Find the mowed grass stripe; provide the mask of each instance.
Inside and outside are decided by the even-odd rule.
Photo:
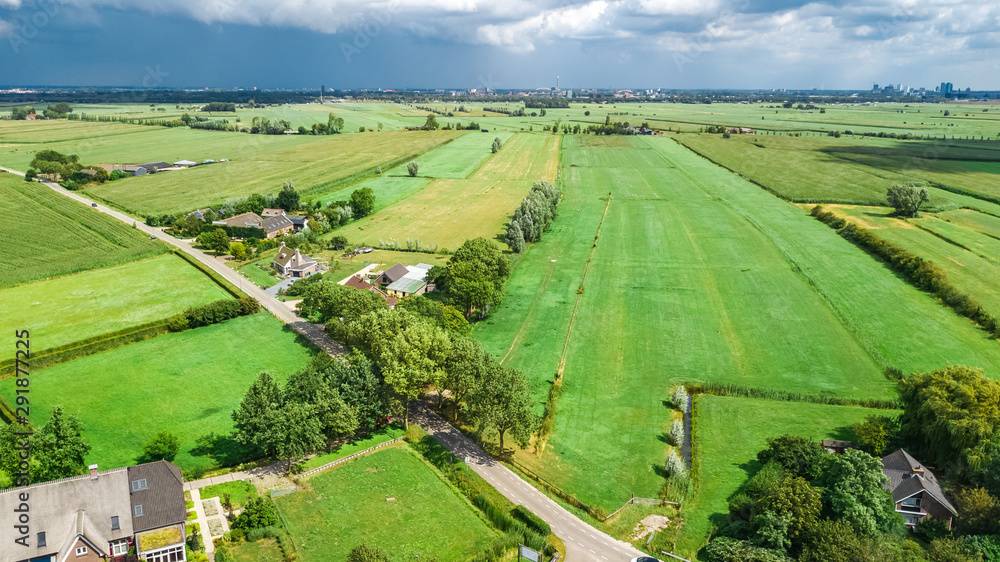
[[[129,226],[58,194],[42,184],[25,182],[21,177],[11,174],[0,174],[0,194],[6,206],[6,217],[0,224],[0,287],[122,263],[166,253],[168,249],[166,245],[152,240]]]
[[[724,527],[728,513],[727,499],[747,477],[760,468],[755,454],[765,447],[767,439],[789,434],[820,440],[825,438],[844,439],[850,437],[849,425],[862,422],[869,414],[888,415],[892,412],[876,411],[864,408],[699,395],[694,402],[694,441],[696,496],[683,506],[684,524],[676,545],[676,553],[693,559],[712,526]]]
[[[180,439],[180,452],[173,462],[183,469],[210,468],[219,463],[197,449],[197,439],[210,434],[228,436],[232,429],[231,415],[259,371],[269,371],[282,383],[291,372],[303,368],[314,354],[296,334],[268,314],[263,313],[209,326],[166,335],[54,366],[32,373],[31,398],[31,423],[42,425],[56,406],[62,406],[66,412],[78,415],[84,424],[84,436],[92,447],[86,463],[97,463],[104,469],[131,465],[142,452],[143,443],[160,431],[169,431]],[[15,395],[15,379],[0,380],[0,396],[11,405]],[[231,451],[236,448],[230,439],[223,438],[223,448]],[[229,458],[229,463],[244,460]]]
[[[156,258],[0,289],[0,325],[30,329],[33,347],[40,351],[98,335],[165,318],[191,307],[231,297],[225,291],[200,271],[174,255],[165,255]]]

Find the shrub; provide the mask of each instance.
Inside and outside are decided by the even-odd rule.
[[[550,525],[541,519],[522,505],[519,505],[512,510],[511,514],[517,519],[523,522],[540,535],[546,537],[552,533]]]
[[[218,545],[215,551],[214,560],[216,562],[234,562],[234,557],[231,552],[227,545],[221,544],[223,545]]]
[[[167,321],[167,328],[172,332],[179,332],[188,329],[188,321],[186,316],[182,313],[170,317]]]
[[[366,543],[362,543],[351,550],[347,558],[347,562],[390,562],[389,557],[382,551],[378,547],[370,545]]]
[[[784,562],[789,560],[785,555],[777,551],[755,546],[746,541],[736,540],[724,537],[717,537],[705,549],[706,558],[710,562]]]
[[[689,395],[684,385],[679,385],[674,391],[672,397],[672,407],[686,413]]]
[[[685,436],[684,425],[681,420],[674,420],[669,431],[669,437],[672,444],[677,447],[682,446]]]
[[[412,162],[408,163],[407,167],[407,171],[410,177],[416,177],[419,169],[419,164],[413,160]]]
[[[664,467],[665,471],[668,476],[678,475],[685,476],[686,474],[686,468],[684,463],[678,454],[676,450],[672,449],[668,455]]]
[[[274,505],[267,498],[259,497],[250,500],[245,504],[244,509],[232,524],[232,529],[248,532],[252,529],[258,529],[275,525],[279,522]]]
[[[167,431],[161,431],[144,444],[144,452],[140,458],[140,462],[151,462],[161,460],[172,461],[179,451],[179,440],[175,435]]]

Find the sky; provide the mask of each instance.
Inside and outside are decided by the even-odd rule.
[[[995,0],[868,0],[817,2],[790,0],[341,0],[0,0],[0,86],[109,86],[183,88],[433,88],[533,88],[554,86],[558,75],[560,88],[867,89],[874,83],[932,88],[942,82],[952,82],[956,89],[1000,90],[1000,3]]]

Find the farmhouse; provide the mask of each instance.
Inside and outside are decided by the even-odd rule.
[[[415,266],[404,266],[407,271],[400,277],[388,285],[385,290],[388,295],[400,298],[404,298],[423,294],[428,291],[427,275],[432,266],[425,264],[419,264]],[[398,264],[388,271],[394,270],[401,265]]]
[[[907,526],[915,528],[927,518],[946,520],[948,529],[952,527],[953,518],[959,514],[944,494],[933,473],[904,451],[900,449],[882,459],[883,471],[890,479],[886,487],[892,495],[896,511],[902,515]]]
[[[313,259],[300,253],[298,249],[293,250],[286,247],[283,242],[278,250],[277,254],[273,260],[272,265],[282,276],[290,276],[294,278],[300,278],[309,276],[316,272],[318,268],[318,263]]]
[[[224,225],[232,227],[259,228],[264,230],[266,239],[274,238],[292,230],[293,226],[291,222],[284,216],[271,216],[264,218],[252,212],[248,212],[225,219],[214,221],[213,224]]]
[[[372,291],[384,299],[391,310],[395,306],[399,299],[390,296],[380,289],[364,280],[360,275],[356,275],[349,278],[346,282],[342,282],[344,286],[360,290]]]
[[[90,562],[127,554],[131,545],[140,559],[155,562],[182,562],[186,561],[185,534],[186,510],[181,469],[165,460],[141,465],[98,472],[96,464],[91,466],[90,474],[0,491],[0,509],[7,513],[25,512],[27,520],[25,526],[7,525],[0,527],[0,538],[4,545],[3,550],[14,555],[3,559],[24,562],[61,562],[69,560]]]
[[[398,280],[408,273],[408,269],[400,263],[398,263],[384,272],[377,277],[376,284],[383,286],[383,287],[389,285]]]

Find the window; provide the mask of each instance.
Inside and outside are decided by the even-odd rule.
[[[86,546],[76,547],[75,552],[76,556],[82,556],[87,554],[88,550]]]
[[[148,489],[147,488],[147,481],[144,477],[143,479],[133,480],[132,483],[132,491],[134,492]]]
[[[37,540],[36,538],[37,547],[42,547],[46,546],[46,533],[44,532],[40,532],[38,533],[37,534]]]
[[[119,517],[117,516],[112,516],[111,519],[111,529],[113,530],[117,530],[120,528],[119,521]]]
[[[112,544],[112,554],[116,556],[124,555],[128,553],[128,544],[127,540],[122,540]]]
[[[143,506],[141,505],[136,505],[134,508],[134,517],[138,517],[143,515]]]
[[[919,511],[921,507],[921,497],[920,494],[906,498],[901,501],[901,508],[905,510],[912,511]]]
[[[913,526],[917,525],[920,521],[921,517],[918,515],[902,514],[906,525],[910,525]]]
[[[144,554],[144,559],[149,562],[183,562],[186,560],[184,546],[174,546],[153,552]]]

